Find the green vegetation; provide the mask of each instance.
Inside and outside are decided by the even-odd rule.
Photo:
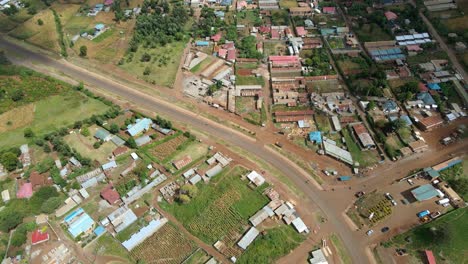
[[[440,172],[441,176],[441,177],[444,181],[448,182],[451,187],[461,196],[463,200],[467,201],[468,199],[468,175],[464,171],[463,164],[458,164],[450,168],[444,170]]]
[[[331,64],[329,56],[325,48],[318,48],[312,50],[310,55],[304,60],[304,65],[310,67],[311,67],[311,71],[310,71],[304,75],[308,76],[332,75],[337,74],[331,65]]]
[[[127,250],[122,246],[120,242],[111,236],[110,234],[106,233],[97,239],[94,246],[95,248],[94,252],[99,252],[99,255],[104,256],[116,256],[124,259],[130,261],[128,262],[134,263],[134,261],[129,255]]]
[[[265,230],[266,234],[258,236],[256,239],[238,259],[238,263],[273,263],[280,257],[287,254],[292,250],[301,244],[301,243],[306,238],[300,234],[291,226],[281,225],[281,226]]]
[[[352,262],[349,255],[346,250],[346,249],[341,240],[336,234],[332,234],[330,238],[330,239],[337,250],[341,260],[343,264],[351,264]]]
[[[236,76],[236,84],[239,85],[259,85],[264,86],[265,84],[265,79],[264,81],[263,77],[245,76]]]
[[[415,256],[420,256],[420,251],[428,249],[433,251],[436,258],[437,262],[454,263],[465,263],[468,252],[468,240],[466,240],[466,233],[468,230],[468,208],[461,208],[448,213],[426,224],[417,227],[405,233],[399,235],[391,239],[392,244],[403,247],[409,250],[409,253]]]
[[[373,23],[369,24],[364,24],[357,29],[356,33],[360,41],[364,42],[379,41],[392,40],[392,37],[390,33],[377,24]],[[382,19],[385,19],[384,15]]]
[[[61,54],[63,57],[67,57],[68,56],[67,51],[67,47],[64,38],[63,30],[62,25],[60,18],[60,17],[57,12],[53,9],[51,7],[51,9],[53,13],[56,26],[57,33],[59,37],[58,39],[59,45],[61,49]]]
[[[375,156],[373,151],[362,151],[357,142],[352,137],[348,128],[341,130],[346,141],[346,146],[348,147],[348,151],[351,152],[351,156],[352,156],[355,162],[359,162],[359,166],[361,167],[365,167],[369,166],[378,162],[378,158]]]
[[[144,218],[140,218],[135,222],[130,225],[116,235],[116,239],[120,241],[121,242],[128,240],[134,233],[138,232],[141,228],[145,227],[148,223]]]
[[[259,59],[263,58],[263,54],[259,52],[256,48],[257,40],[255,36],[247,36],[242,39],[238,45],[239,57],[242,58],[252,58]]]
[[[178,203],[170,204],[163,202],[160,206],[173,215],[192,233],[207,243],[211,244],[215,242],[231,231],[241,231],[242,227],[253,214],[268,202],[267,198],[262,193],[265,185],[254,190],[248,187],[248,182],[241,180],[240,176],[247,174],[248,172],[244,167],[236,167],[231,170],[225,168],[222,172],[211,179],[210,184],[206,185],[198,185],[198,194],[187,204],[182,204]]]

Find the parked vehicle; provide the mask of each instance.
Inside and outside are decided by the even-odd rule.
[[[358,191],[360,192],[356,192],[355,195],[358,199],[360,197],[366,194],[365,193],[364,191]]]
[[[369,230],[366,232],[367,236],[371,236],[374,232],[372,229],[370,230]]]
[[[434,212],[430,214],[430,216],[433,220],[434,219],[440,216],[442,214],[438,211],[436,212]]]
[[[390,228],[388,227],[383,227],[381,230],[382,233],[384,233],[388,232]]]
[[[391,200],[391,202],[393,206],[397,206],[397,202],[395,200]]]
[[[275,145],[280,148],[282,148],[283,145],[279,142],[275,142]]]
[[[326,176],[330,176],[330,174],[327,170],[323,170],[323,172]]]
[[[341,176],[337,179],[339,179],[339,181],[349,181],[351,178],[351,176]]]
[[[450,199],[448,198],[443,198],[445,199],[438,200],[436,203],[440,205],[446,204],[450,202]]]
[[[418,213],[417,214],[418,218],[424,218],[422,217],[426,216],[430,214],[430,211],[429,210],[425,210],[423,211],[422,211]]]
[[[403,256],[407,255],[407,250],[402,248],[398,248],[397,250],[396,248],[396,251],[399,256]]]
[[[409,179],[407,181],[410,185],[414,185],[414,184],[413,180]]]
[[[389,200],[393,200],[394,199],[392,195],[389,193],[385,193],[385,197]]]

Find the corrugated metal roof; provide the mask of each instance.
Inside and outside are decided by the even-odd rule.
[[[241,239],[237,244],[238,244],[238,246],[245,250],[255,239],[259,234],[259,232],[255,227],[251,227],[249,230]]]
[[[130,251],[135,247],[144,241],[144,240],[152,235],[158,230],[165,224],[169,221],[165,218],[161,218],[163,219],[153,220],[146,226],[141,229],[136,233],[135,233],[127,240],[122,243],[123,246],[129,251]]]
[[[413,195],[418,201],[422,201],[430,199],[436,197],[438,194],[437,189],[435,188],[430,184],[427,184],[420,186],[417,188],[411,191],[411,192]]]

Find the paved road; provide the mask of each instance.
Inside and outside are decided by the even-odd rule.
[[[356,243],[357,240],[356,233],[349,229],[342,214],[341,210],[337,210],[328,204],[323,192],[319,190],[311,184],[306,184],[304,180],[308,178],[303,171],[299,169],[290,162],[278,155],[274,153],[263,145],[235,131],[225,127],[215,122],[200,116],[167,102],[158,99],[83,69],[75,66],[65,61],[54,59],[42,54],[31,51],[17,44],[0,37],[0,49],[6,50],[6,53],[13,52],[21,58],[15,57],[16,62],[21,64],[21,60],[27,63],[41,64],[60,71],[65,74],[94,87],[98,87],[120,97],[124,98],[141,108],[156,112],[182,123],[187,124],[197,129],[203,130],[214,137],[221,139],[228,143],[241,148],[258,157],[264,160],[286,175],[305,195],[319,206],[326,216],[328,220],[333,226],[334,231],[341,237],[351,257],[353,263],[363,264],[372,262],[366,253],[366,248],[360,243]]]
[[[441,36],[439,35],[437,31],[427,17],[420,11],[419,10],[419,15],[420,15],[423,21],[427,26],[429,30],[430,33],[438,43],[441,48],[447,53],[452,63],[454,68],[461,74],[464,80],[468,80],[468,76],[463,66],[459,63],[457,55],[445,42]],[[410,1],[414,4],[415,6],[414,1]]]

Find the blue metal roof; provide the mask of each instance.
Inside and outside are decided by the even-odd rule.
[[[404,115],[399,118],[404,121],[406,121],[404,122],[408,125],[406,126],[411,126],[413,124],[409,116],[405,115]]]
[[[100,24],[96,24],[95,29],[97,30],[101,30],[106,27],[105,26],[105,25],[101,23]]]
[[[422,92],[417,95],[417,99],[420,100],[422,100],[426,105],[430,105],[435,104],[435,101],[430,94],[426,92]]]
[[[105,232],[107,230],[102,226],[98,226],[93,232],[98,236]]]
[[[80,208],[76,209],[76,210],[72,212],[64,218],[64,221],[67,223],[71,222],[75,217],[83,212],[84,212],[82,208]]]
[[[141,119],[137,119],[135,124],[131,125],[128,126],[127,132],[132,136],[134,136],[144,131],[149,129],[151,124],[152,124],[152,120],[148,118],[145,118]]]
[[[195,44],[197,46],[208,46],[209,44],[209,42],[207,41],[196,41]]]
[[[432,90],[441,90],[441,86],[440,88],[439,84],[435,83],[430,83],[426,85],[428,86],[427,87]]]
[[[309,139],[310,141],[315,142],[319,144],[323,143],[322,142],[321,131],[314,131],[309,133]]]

